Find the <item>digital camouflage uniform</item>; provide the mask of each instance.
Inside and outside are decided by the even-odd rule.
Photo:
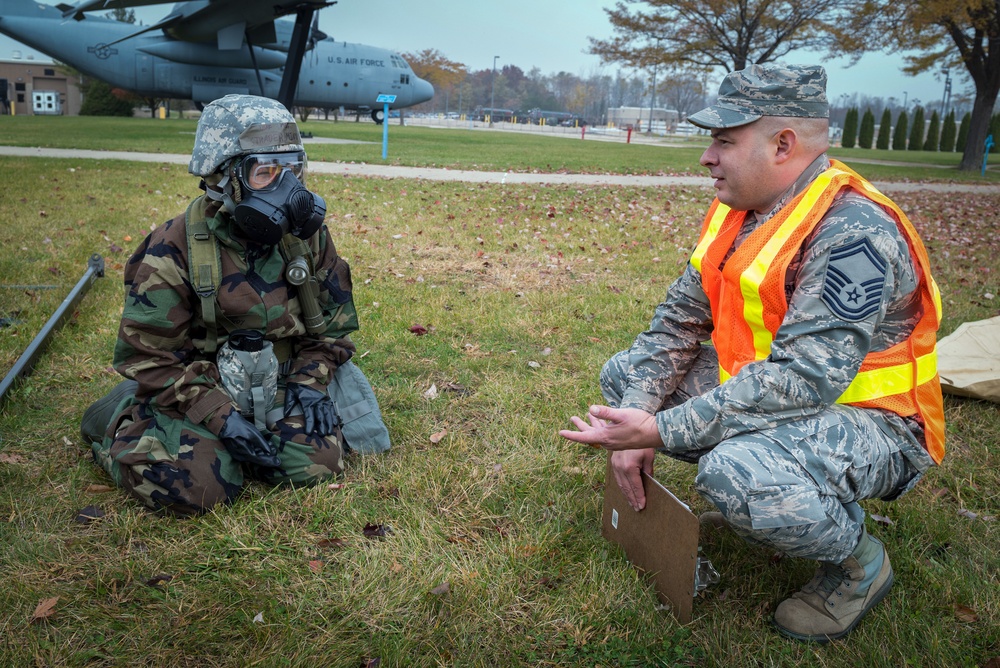
[[[853,190],[842,190],[788,267],[785,288],[788,310],[767,359],[752,363],[720,386],[717,357],[709,344],[713,318],[699,272],[689,263],[656,310],[649,330],[639,335],[630,350],[616,354],[603,368],[600,383],[608,405],[654,412],[664,452],[683,461],[698,461],[697,490],[720,509],[734,530],[750,541],[771,545],[793,556],[840,563],[851,554],[862,532],[864,514],[857,501],[868,498],[893,498],[909,489],[934,462],[922,446],[923,432],[917,421],[886,411],[834,404],[853,379],[868,351],[884,350],[907,337],[920,315],[918,292],[919,271],[893,218],[881,207]],[[861,320],[847,321],[829,306],[823,295],[830,253],[866,238],[887,266],[879,305]],[[734,243],[736,247],[830,165],[825,155],[817,159],[766,215],[749,214]]]
[[[242,328],[256,329],[272,342],[282,365],[276,406],[283,406],[283,388],[288,381],[325,391],[337,366],[350,359],[356,348],[347,336],[358,328],[348,264],[337,254],[326,226],[306,241],[312,252],[327,331],[318,337],[307,334],[296,289],[284,280],[286,263],[278,247],[241,242],[231,235],[231,217],[215,202],[202,195],[191,204],[188,211],[154,230],[141,244],[125,268],[126,297],[113,365],[122,375],[138,382],[138,389],[109,428],[103,442],[94,446],[94,458],[116,481],[152,508],[166,508],[177,514],[197,513],[233,498],[240,490],[247,474],[271,484],[311,484],[342,472],[342,440],[339,430],[326,438],[304,433],[302,416],[278,417],[269,431],[282,463],[279,469],[255,467],[235,461],[217,437],[226,414],[236,405],[223,388],[213,354],[205,353],[206,330],[201,304],[189,278],[185,216],[206,219],[221,253],[221,275],[216,296],[220,347],[229,332]]]

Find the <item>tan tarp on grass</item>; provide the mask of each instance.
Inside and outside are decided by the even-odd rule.
[[[981,399],[1000,403],[1000,316],[984,320],[964,323],[951,334],[937,342],[938,368],[943,392],[955,395]]]

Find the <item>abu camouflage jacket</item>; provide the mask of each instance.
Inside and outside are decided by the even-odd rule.
[[[347,335],[358,329],[349,266],[337,253],[326,226],[306,242],[313,254],[313,266],[320,290],[319,300],[328,329],[317,337],[307,334],[296,289],[285,280],[286,263],[278,247],[254,245],[230,236],[230,216],[202,196],[192,202],[188,211],[149,233],[124,268],[126,296],[113,365],[119,373],[138,382],[137,400],[148,402],[154,410],[181,413],[194,423],[204,422],[216,434],[221,427],[222,420],[234,403],[221,384],[213,353],[206,353],[206,331],[201,302],[190,281],[185,218],[204,219],[217,239],[222,268],[216,296],[218,331],[217,349],[232,330],[244,328],[260,330],[275,346],[280,362],[289,361],[284,381],[305,384],[324,392],[336,368],[352,356],[355,349]]]

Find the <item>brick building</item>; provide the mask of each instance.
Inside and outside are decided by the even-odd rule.
[[[22,58],[15,51],[14,58],[0,59],[0,114],[35,115],[78,115],[82,100],[78,79],[67,74],[61,66],[49,60],[37,60],[31,57]]]

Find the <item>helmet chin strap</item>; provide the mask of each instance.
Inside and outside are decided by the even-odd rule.
[[[225,210],[231,215],[234,213],[239,197],[234,188],[234,183],[227,170],[214,184],[210,182],[206,176],[206,183],[209,187],[206,190],[206,196],[212,200],[221,202]]]

